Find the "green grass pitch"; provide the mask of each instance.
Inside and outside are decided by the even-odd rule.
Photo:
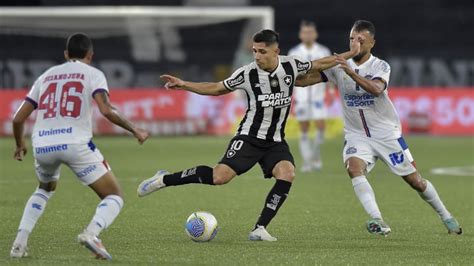
[[[355,196],[349,179],[345,173],[341,158],[342,139],[328,140],[323,147],[324,171],[305,175],[299,172],[288,199],[268,229],[279,241],[274,243],[248,242],[247,237],[263,205],[263,201],[275,181],[263,179],[259,167],[255,167],[249,172],[220,187],[197,185],[167,188],[140,200],[136,195],[136,187],[142,179],[151,176],[158,169],[179,170],[201,164],[214,165],[222,155],[230,137],[198,137],[152,138],[143,146],[137,145],[135,139],[123,137],[96,138],[95,142],[111,165],[121,184],[125,195],[125,207],[113,225],[100,235],[113,258],[112,264],[136,265],[143,264],[178,264],[261,265],[284,264],[300,265],[315,264],[474,264],[474,176],[438,176],[430,174],[430,168],[474,165],[474,141],[472,137],[456,138],[440,138],[419,136],[406,138],[421,173],[433,183],[447,206],[463,226],[465,232],[463,236],[448,235],[445,228],[432,209],[400,178],[392,174],[381,161],[369,176],[385,219],[393,229],[392,234],[387,238],[368,235],[365,229],[366,215]],[[67,167],[63,167],[58,189],[29,239],[30,257],[20,261],[9,259],[9,251],[26,201],[36,187],[31,150],[24,162],[17,162],[12,159],[14,143],[12,138],[2,138],[0,142],[0,265],[21,263],[51,265],[61,264],[84,265],[109,263],[95,260],[88,251],[76,243],[76,235],[82,231],[93,215],[98,199],[92,191],[78,182]],[[194,243],[184,234],[184,223],[189,214],[198,210],[205,210],[215,214],[221,228],[214,240],[208,243]],[[289,141],[298,164],[300,160],[296,139]]]

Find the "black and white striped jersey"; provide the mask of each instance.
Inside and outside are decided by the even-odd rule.
[[[248,105],[245,115],[238,128],[236,135],[245,135],[269,141],[281,142],[284,138],[284,131],[288,115],[290,111],[293,90],[296,78],[301,75],[305,74],[311,67],[311,61],[294,56],[279,56],[279,63],[277,68],[271,73],[260,69],[257,64],[253,62],[236,70],[229,78],[223,81],[225,87],[232,91],[238,89],[245,90],[248,101]]]

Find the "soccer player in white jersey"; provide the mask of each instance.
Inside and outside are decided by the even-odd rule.
[[[90,65],[93,55],[92,41],[83,33],[77,33],[70,36],[67,41],[64,53],[67,62],[50,68],[36,80],[25,100],[17,111],[13,119],[13,129],[16,145],[14,156],[16,160],[22,161],[27,151],[26,144],[23,137],[24,133],[24,123],[33,111],[37,108],[37,115],[32,134],[33,155],[35,160],[35,169],[40,184],[26,203],[16,238],[13,243],[10,256],[14,258],[26,257],[28,238],[38,220],[44,211],[48,201],[53,195],[60,176],[60,168],[62,164],[67,165],[75,174],[81,183],[90,187],[101,198],[91,222],[78,237],[79,242],[94,253],[98,259],[112,259],[98,237],[101,231],[110,226],[119,213],[123,205],[122,192],[116,178],[101,153],[92,141],[92,105],[94,99],[97,104],[101,113],[111,122],[131,132],[138,140],[141,145],[149,136],[148,132],[134,126],[117,112],[116,108],[111,105],[108,97],[109,91],[104,73]]]
[[[320,151],[320,147],[324,141],[325,127],[325,119],[327,119],[327,109],[325,101],[326,93],[328,91],[331,101],[334,96],[334,88],[331,82],[312,85],[304,88],[297,88],[295,91],[295,116],[299,123],[301,133],[299,143],[300,152],[303,160],[303,164],[301,168],[301,172],[308,172],[314,170],[320,170],[322,167],[322,160]],[[303,20],[300,25],[299,36],[301,43],[289,50],[289,55],[293,55],[312,60],[319,59],[331,55],[330,50],[325,46],[317,42],[318,34],[315,22]],[[317,131],[313,142],[308,135],[311,121],[314,121]]]
[[[414,160],[402,135],[399,117],[387,93],[391,68],[386,62],[372,55],[371,50],[375,44],[375,27],[370,21],[358,20],[354,24],[350,33],[351,42],[357,35],[361,42],[360,54],[347,61],[343,57],[338,57],[337,61],[340,65],[319,73],[315,72],[297,81],[297,85],[307,85],[326,80],[333,81],[340,91],[343,109],[345,128],[345,143],[343,151],[343,159],[348,173],[351,178],[355,193],[370,218],[367,224],[367,229],[370,233],[386,235],[392,231],[384,221],[376,201],[374,192],[366,177],[373,167],[378,159],[384,161],[394,174],[401,176],[438,214],[450,234],[462,234],[462,229],[458,222],[446,208],[433,185],[427,180],[422,178],[415,165]]]
[[[249,233],[249,241],[274,241],[278,240],[267,232],[266,228],[286,199],[295,176],[293,157],[284,138],[284,129],[291,105],[291,99],[295,81],[297,77],[304,76],[308,70],[313,70],[318,72],[336,65],[335,56],[326,57],[315,61],[311,61],[293,56],[279,56],[279,37],[277,33],[271,30],[262,30],[253,36],[253,51],[255,61],[238,69],[226,80],[219,82],[188,82],[167,74],[160,77],[166,81],[165,86],[170,89],[181,89],[204,95],[223,95],[238,89],[245,91],[248,101],[247,113],[242,120],[235,136],[230,142],[227,149],[219,163],[213,167],[203,165],[174,173],[169,173],[165,171],[158,171],[155,176],[145,180],[139,185],[137,192],[139,196],[144,196],[165,187],[197,183],[212,185],[222,185],[228,183],[236,176],[245,173],[256,164],[260,164],[265,178],[275,177],[276,182],[266,198],[265,203],[254,229]],[[346,59],[358,54],[360,43],[354,41],[350,51],[343,54]]]

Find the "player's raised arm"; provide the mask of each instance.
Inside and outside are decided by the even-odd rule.
[[[218,96],[232,92],[226,88],[222,82],[196,82],[184,81],[176,77],[166,74],[159,77],[166,82],[165,85],[166,89],[184,90],[190,91],[202,95],[207,95]]]
[[[137,139],[141,145],[146,141],[149,136],[149,132],[143,129],[135,127],[132,123],[122,116],[113,105],[109,102],[109,98],[107,92],[103,91],[104,92],[99,92],[94,94],[94,99],[98,105],[101,114],[105,116],[108,120],[117,125],[127,130],[132,133]]]
[[[360,41],[361,37],[359,35],[355,37],[357,38],[352,39],[350,43],[350,50],[345,52],[338,55],[337,54],[330,56],[324,57],[320,59],[312,61],[312,67],[310,71],[308,72],[320,72],[327,69],[331,68],[337,65],[338,64],[336,60],[338,56],[339,56],[347,60],[359,54],[360,50],[360,45],[361,45]]]
[[[383,93],[387,86],[387,81],[381,77],[377,77],[374,79],[368,79],[363,77],[355,72],[348,64],[345,58],[337,54],[336,60],[337,62],[347,75],[353,79],[360,87],[374,96],[378,96]],[[387,71],[389,72],[389,66]]]
[[[24,139],[24,123],[35,109],[34,105],[28,101],[24,101],[15,114],[12,122],[13,126],[13,132],[15,139],[16,145],[16,149],[14,153],[14,158],[19,161],[22,161],[27,152],[27,150]]]

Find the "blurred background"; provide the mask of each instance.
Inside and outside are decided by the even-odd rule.
[[[253,60],[249,40],[253,33],[263,28],[272,28],[280,33],[282,54],[299,43],[298,33],[301,20],[315,21],[319,35],[318,41],[334,52],[341,52],[348,49],[349,30],[356,19],[372,20],[376,27],[376,44],[373,54],[391,64],[390,95],[402,119],[405,133],[441,135],[474,135],[474,2],[469,0],[409,0],[387,1],[367,0],[350,2],[329,0],[307,1],[300,0],[284,1],[256,0],[167,0],[158,1],[144,0],[91,0],[71,1],[49,0],[13,1],[3,0],[0,9],[0,135],[11,135],[11,117],[35,79],[48,68],[64,61],[63,54],[65,39],[70,33],[79,31],[87,33],[93,38],[95,54],[94,64],[104,72],[112,89],[111,98],[126,116],[140,123],[156,135],[232,134],[246,106],[246,100],[232,94],[221,97],[205,97],[183,92],[173,92],[162,89],[163,84],[158,78],[160,74],[171,73],[191,81],[219,81],[229,76],[233,70]],[[342,135],[342,124],[339,100],[330,103],[330,118],[328,123],[327,138]],[[111,126],[95,113],[95,130],[97,134],[124,134],[122,130]],[[287,128],[289,138],[298,135],[298,124],[292,119]]]

